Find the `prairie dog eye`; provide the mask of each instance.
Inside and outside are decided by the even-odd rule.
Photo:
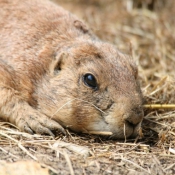
[[[88,73],[83,76],[83,80],[85,85],[91,87],[93,89],[97,89],[97,82],[95,77],[93,77],[95,76],[89,73]]]

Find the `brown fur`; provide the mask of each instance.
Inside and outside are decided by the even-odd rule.
[[[78,132],[91,131],[111,131],[114,138],[122,138],[136,135],[140,126],[143,117],[142,104],[142,97],[139,85],[137,79],[137,69],[132,58],[121,53],[111,44],[100,41],[88,28],[84,23],[68,12],[53,3],[46,0],[0,0],[0,86],[0,110],[1,118],[11,122],[18,126],[22,131],[33,132],[53,135],[52,130],[59,130],[64,132],[63,126]],[[82,76],[88,72],[94,75],[98,84],[98,89],[95,90],[84,84]]]

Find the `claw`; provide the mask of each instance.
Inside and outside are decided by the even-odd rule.
[[[48,128],[50,128],[50,130],[54,131],[58,131],[66,135],[65,129],[58,123],[50,119],[48,119],[47,122],[42,124],[44,126]]]
[[[20,129],[25,132],[32,134],[36,133],[39,134],[46,134],[55,137],[55,134],[54,136],[53,131],[58,131],[64,134],[66,134],[65,130],[64,129],[60,124],[53,120],[48,118],[48,117],[42,114],[37,112],[38,111],[31,111],[29,114],[24,117],[20,117],[16,122],[18,125],[19,129]]]
[[[34,133],[30,128],[29,126],[25,125],[24,128],[24,132],[26,132],[33,135]]]
[[[40,124],[39,124],[36,129],[36,131],[35,129],[36,133],[43,135],[41,134],[47,134],[54,137],[56,136],[50,131],[51,130],[45,127]]]

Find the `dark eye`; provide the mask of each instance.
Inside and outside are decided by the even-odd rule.
[[[83,77],[83,80],[85,84],[86,85],[94,89],[98,88],[97,87],[97,83],[95,77],[91,74],[87,73],[89,74],[85,74]]]

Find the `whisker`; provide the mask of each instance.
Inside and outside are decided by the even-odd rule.
[[[56,113],[60,112],[58,111],[60,110],[69,103],[75,100],[76,99],[71,99],[73,100],[70,100],[64,104],[59,108],[58,108],[54,114],[52,114],[51,119]]]
[[[75,100],[77,100],[85,102],[96,108],[98,110],[104,114],[107,114],[99,108],[93,104],[85,100],[79,99],[80,98],[75,98],[71,100],[70,100],[63,105],[58,109],[56,111],[51,117],[52,118],[55,114],[59,112],[59,110],[60,110],[69,103]]]

